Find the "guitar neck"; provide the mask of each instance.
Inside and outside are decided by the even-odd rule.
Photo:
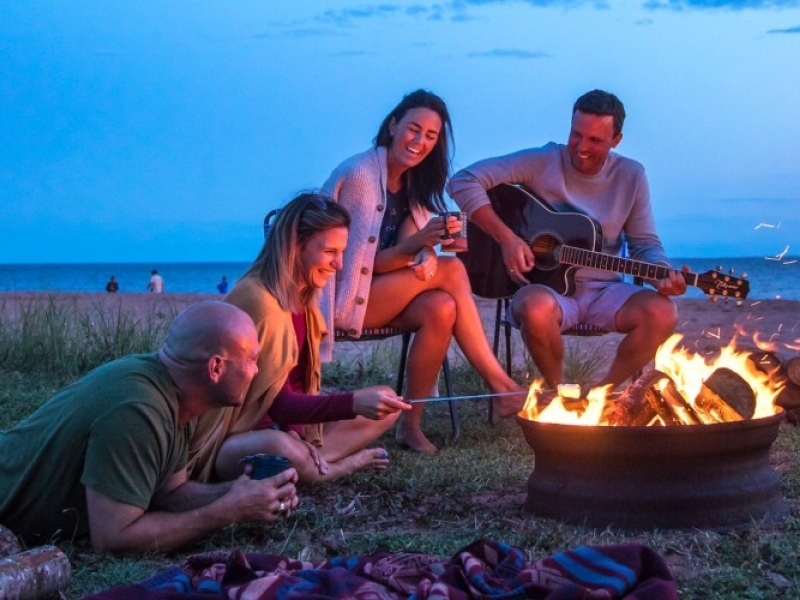
[[[620,257],[570,246],[561,246],[558,251],[558,259],[559,263],[630,275],[644,279],[655,280],[662,279],[668,276],[673,269],[668,267]],[[686,281],[688,285],[697,286],[698,275],[689,272],[679,271]]]

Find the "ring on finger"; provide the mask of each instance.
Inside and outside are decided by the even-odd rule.
[[[279,508],[279,512],[284,512],[285,510],[285,506],[284,502],[280,502]]]

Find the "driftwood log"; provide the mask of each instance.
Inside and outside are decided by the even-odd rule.
[[[45,546],[23,551],[18,539],[12,531],[0,525],[0,599],[33,599],[57,597],[59,592],[67,587],[71,576],[70,564],[66,556],[56,546]]]
[[[0,561],[0,598],[4,598],[24,600],[57,597],[59,592],[65,589],[69,583],[71,572],[69,560],[64,553],[54,546],[43,546],[8,556]]]
[[[12,531],[1,525],[0,526],[0,559],[21,552],[22,548],[16,536]]]

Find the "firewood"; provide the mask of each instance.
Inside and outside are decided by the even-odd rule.
[[[644,374],[626,388],[615,402],[614,407],[607,417],[608,424],[612,426],[631,425],[647,425],[657,414],[648,400],[646,393],[656,383],[666,376],[659,371],[651,370]]]
[[[710,389],[721,398],[744,419],[751,419],[756,410],[756,399],[755,394],[751,386],[742,376],[730,369],[724,368],[719,368],[704,382],[704,386]]]
[[[19,553],[22,549],[16,536],[12,531],[1,525],[0,526],[0,559],[13,554]]]
[[[680,419],[673,411],[671,407],[658,390],[654,388],[649,388],[645,394],[647,400],[653,410],[658,416],[663,424],[667,426],[676,425],[680,425]]]
[[[740,376],[732,370],[725,368],[719,368],[702,384],[700,392],[695,400],[695,406],[722,421],[736,421],[751,418],[755,411],[755,395],[749,384]]]
[[[784,371],[788,379],[795,385],[800,386],[800,357],[795,357],[790,359],[783,364]]]
[[[43,546],[9,556],[0,561],[0,598],[31,599],[56,597],[60,591],[66,588],[69,582],[71,573],[69,560],[56,546]]]
[[[693,407],[689,404],[676,387],[672,379],[670,377],[667,384],[660,392],[664,400],[670,405],[673,412],[677,415],[685,414],[689,424],[702,424],[702,421]]]
[[[787,381],[785,386],[776,398],[776,404],[784,409],[789,423],[796,425],[800,425],[800,386]]]

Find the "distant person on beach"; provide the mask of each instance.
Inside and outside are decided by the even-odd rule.
[[[89,535],[95,551],[170,551],[233,523],[274,521],[297,505],[295,489],[296,473],[292,468],[269,479],[255,481],[244,475],[233,482],[205,486],[186,478],[187,450],[198,416],[241,404],[250,383],[257,372],[258,336],[251,318],[230,304],[208,301],[188,306],[174,320],[158,353],[129,356],[103,365],[63,390],[14,428],[0,433],[0,521],[31,545]]]
[[[201,416],[190,449],[190,476],[201,481],[228,480],[237,477],[239,460],[246,456],[261,453],[288,457],[298,473],[300,482],[327,481],[365,469],[386,468],[389,462],[387,452],[381,448],[366,448],[392,426],[402,411],[410,408],[389,386],[379,385],[351,392],[321,394],[320,340],[327,334],[317,303],[320,292],[342,267],[343,255],[348,239],[349,216],[344,209],[326,197],[315,194],[300,194],[281,210],[257,258],[225,299],[245,311],[255,322],[259,336],[258,374],[252,382],[243,404]]]
[[[119,285],[114,275],[112,275],[107,283],[105,288],[107,293],[117,293],[119,290]]]
[[[224,295],[228,292],[229,284],[226,276],[222,275],[221,280],[217,285],[217,288],[219,293]]]
[[[454,336],[465,356],[493,393],[513,392],[522,390],[503,370],[489,345],[463,264],[458,258],[438,256],[435,250],[445,232],[443,218],[431,214],[447,210],[443,195],[450,162],[448,146],[452,138],[450,118],[444,101],[430,91],[418,90],[406,95],[381,123],[373,147],[342,162],[321,188],[349,211],[353,219],[345,269],[325,290],[322,305],[329,331],[339,327],[358,339],[363,329],[390,326],[416,333],[409,351],[407,399],[431,397],[451,340]],[[423,404],[417,404],[400,419],[395,438],[400,445],[421,453],[434,453],[438,449],[422,432]],[[517,413],[523,406],[525,395],[497,398],[497,413],[504,418]],[[324,340],[323,356],[326,361],[332,357],[332,335]]]
[[[147,287],[148,291],[152,293],[164,293],[165,289],[164,281],[161,275],[159,275],[157,270],[153,269],[151,272],[151,276]]]
[[[625,335],[609,368],[598,384],[617,386],[652,359],[657,349],[674,331],[677,317],[676,308],[668,296],[685,294],[687,283],[678,271],[671,271],[669,277],[651,283],[655,291],[622,281],[621,275],[582,267],[576,274],[576,293],[572,296],[559,295],[544,285],[531,285],[526,277],[536,266],[533,251],[496,213],[487,195],[488,190],[502,183],[524,184],[557,210],[584,213],[602,226],[602,252],[620,257],[625,241],[632,259],[665,266],[670,265],[656,231],[645,172],[641,164],[611,151],[620,143],[625,112],[623,105],[615,95],[596,89],[580,97],[573,106],[570,134],[566,145],[551,142],[544,146],[478,162],[456,173],[448,184],[448,192],[475,225],[492,237],[502,247],[503,265],[511,279],[521,286],[511,302],[507,318],[520,332],[530,354],[550,387],[562,383],[564,377],[562,332],[580,323],[586,323]]]

